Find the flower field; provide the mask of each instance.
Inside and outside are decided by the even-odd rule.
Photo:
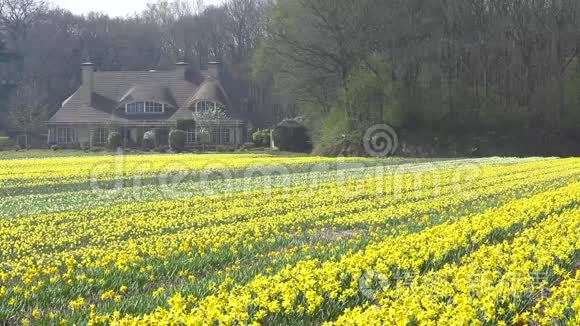
[[[226,154],[222,155],[173,155],[122,157],[117,156],[16,159],[0,160],[0,296],[0,324],[182,325],[295,324],[360,325],[411,324],[516,324],[525,325],[580,324],[580,159],[487,159],[430,161],[418,160],[270,156],[266,154]]]

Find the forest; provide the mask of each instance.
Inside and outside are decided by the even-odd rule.
[[[256,128],[268,128],[284,119],[301,117],[308,128],[316,152],[323,154],[361,154],[360,139],[369,126],[386,123],[397,130],[402,143],[401,150],[408,155],[571,155],[580,153],[580,2],[575,0],[228,0],[219,6],[208,6],[202,1],[166,0],[150,3],[143,12],[122,18],[114,18],[98,13],[78,16],[41,0],[0,0],[0,129],[9,134],[26,133],[42,135],[45,121],[80,84],[80,64],[89,59],[101,70],[130,70],[171,69],[175,62],[186,60],[194,70],[201,70],[209,59],[222,62],[221,77],[234,105],[246,108]]]

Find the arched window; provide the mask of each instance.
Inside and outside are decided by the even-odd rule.
[[[126,113],[130,114],[149,113],[155,114],[156,113],[164,113],[166,108],[169,108],[165,104],[149,101],[144,102],[137,102],[127,103],[125,107]]]
[[[194,109],[196,113],[201,113],[216,109],[224,109],[224,106],[216,102],[210,101],[200,101],[196,103],[195,104]]]

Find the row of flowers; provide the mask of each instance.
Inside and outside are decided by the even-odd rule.
[[[313,164],[336,163],[337,159],[321,157],[290,157],[274,156],[263,154],[231,154],[199,155],[189,154],[191,155],[177,155],[125,156],[61,158],[23,160],[0,160],[0,187],[5,188],[25,187],[84,182],[91,180],[102,181],[137,177],[141,178],[163,174],[220,170],[237,170],[258,167],[278,166],[289,168]],[[343,158],[339,160],[344,164],[351,162],[362,162],[361,158]]]
[[[562,324],[567,322],[571,324],[580,324],[580,272],[578,268],[578,262],[576,262],[575,270],[570,273],[565,273],[562,277],[557,279],[554,287],[549,287],[539,290],[541,295],[533,309],[533,313],[530,319],[545,325],[553,324],[558,322]]]
[[[286,314],[316,315],[321,311],[343,311],[333,308],[333,302],[360,303],[359,279],[366,270],[380,270],[370,257],[382,256],[387,247],[394,253],[405,244],[422,244],[423,251],[416,248],[398,251],[401,265],[391,273],[426,268],[434,269],[447,258],[446,253],[471,250],[460,241],[464,238],[449,238],[450,230],[464,226],[475,246],[493,237],[497,228],[506,230],[508,238],[514,231],[510,228],[531,226],[541,218],[530,213],[530,218],[511,221],[506,219],[495,228],[484,223],[472,224],[478,212],[495,205],[507,204],[506,212],[525,204],[519,201],[509,202],[521,195],[529,195],[557,187],[580,175],[580,161],[570,159],[547,162],[534,162],[517,165],[482,167],[469,183],[456,178],[456,171],[442,171],[435,177],[430,173],[373,177],[345,182],[322,183],[313,188],[309,185],[274,190],[191,198],[186,200],[142,203],[82,211],[0,221],[0,255],[2,262],[0,276],[0,318],[23,317],[27,320],[56,319],[113,321],[128,313],[138,317],[127,317],[126,321],[158,320],[193,314],[207,321],[216,320],[226,323],[238,320],[274,321]],[[169,297],[174,308],[155,315],[139,316],[163,305]],[[545,209],[556,211],[561,208],[559,203],[543,202],[534,197],[531,201],[545,204]],[[435,255],[427,241],[442,238],[439,247],[444,248]],[[498,212],[492,209],[485,215],[489,221]],[[393,178],[401,178],[397,189],[392,189]],[[344,264],[352,270],[346,274],[339,272]],[[255,286],[269,290],[256,295]],[[328,286],[342,284],[338,293]],[[417,253],[405,258],[407,251],[416,249]],[[317,320],[328,320],[331,315],[325,315]],[[248,299],[243,306],[236,306],[244,299]],[[276,299],[283,293],[286,301]],[[281,292],[282,288],[295,292]]]
[[[0,204],[0,218],[12,218],[70,211],[78,211],[113,205],[182,199],[203,195],[208,195],[305,186],[315,190],[318,184],[341,181],[345,181],[390,175],[402,175],[410,173],[431,172],[435,178],[442,171],[455,170],[458,179],[465,175],[476,174],[479,166],[504,165],[537,161],[528,159],[499,160],[494,158],[468,160],[463,159],[409,164],[396,164],[388,160],[378,165],[355,162],[331,161],[323,163],[311,163],[292,166],[292,174],[284,174],[273,166],[268,169],[256,167],[243,172],[243,176],[235,176],[233,171],[227,170],[216,171],[211,175],[206,172],[198,178],[184,178],[178,174],[165,179],[151,180],[129,180],[122,183],[118,180],[109,181],[109,185],[103,185],[106,181],[94,183],[65,184],[58,180],[40,187],[22,185],[15,188],[0,188],[0,193],[7,192]],[[390,182],[397,183],[402,181],[394,177]],[[16,167],[11,175],[18,176]],[[135,178],[141,177],[136,173]],[[397,189],[397,185],[391,187]]]
[[[181,307],[158,311],[149,316],[122,319],[122,323],[160,322],[175,319],[188,323],[215,321],[225,324],[231,324],[235,322],[266,321],[274,323],[285,318],[305,318],[326,309],[325,315],[332,316],[332,307],[345,305],[361,296],[359,280],[368,271],[379,272],[385,282],[391,281],[396,271],[411,271],[420,273],[436,268],[452,256],[465,256],[467,261],[487,251],[479,246],[488,242],[500,242],[502,249],[510,249],[509,238],[550,213],[558,216],[559,212],[572,205],[577,205],[580,183],[568,187],[512,202],[498,209],[491,209],[479,215],[471,216],[417,233],[389,239],[370,246],[364,251],[343,257],[339,260],[321,263],[317,260],[303,261],[272,276],[259,276],[246,285],[239,285],[207,297],[189,309]],[[412,309],[402,300],[401,309],[392,315],[394,319],[386,319],[388,324],[406,316],[405,311]],[[561,214],[566,221],[578,211]],[[389,307],[387,311],[391,311],[391,302],[381,302],[379,306]],[[407,292],[403,291],[391,296],[396,299]],[[349,315],[343,319],[347,323],[355,316]],[[567,249],[578,247],[578,243],[572,243]],[[414,311],[409,316],[418,316],[420,310]],[[484,261],[477,260],[477,264],[486,265]],[[409,300],[413,299],[413,293],[408,293]],[[366,310],[372,312],[377,309],[373,307]],[[448,288],[454,288],[451,281]],[[374,314],[368,321],[374,320]],[[420,300],[417,307],[422,307]],[[478,319],[472,315],[472,320]]]
[[[538,322],[532,320],[529,303],[550,284],[550,280],[567,275],[571,267],[577,263],[580,241],[577,232],[580,228],[580,210],[576,202],[573,208],[569,208],[559,213],[551,212],[546,219],[534,227],[520,232],[514,240],[483,246],[474,253],[462,259],[461,264],[449,263],[441,269],[416,278],[407,286],[399,284],[386,290],[377,303],[347,311],[334,325],[379,325],[407,322],[453,324],[467,324],[480,320],[495,324],[514,324]],[[539,321],[547,325],[558,323],[566,324],[580,312],[577,305],[568,307],[568,314],[553,301],[559,301],[567,294],[569,301],[576,301],[579,292],[572,293],[567,291],[568,283],[562,289],[556,290],[552,299],[548,299],[548,307]],[[569,195],[580,198],[580,183],[567,188]],[[552,201],[566,206],[570,204],[565,197],[557,196]],[[541,311],[535,315],[542,315]]]

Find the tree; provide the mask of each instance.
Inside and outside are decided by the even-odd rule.
[[[269,127],[287,118],[307,115],[314,140],[326,139],[331,142],[344,135],[355,138],[371,123],[383,121],[408,129],[425,129],[440,133],[479,132],[533,128],[541,130],[576,130],[580,119],[578,100],[580,5],[578,1],[428,0],[227,0],[220,6],[206,6],[203,1],[161,0],[149,5],[145,11],[132,17],[114,18],[94,13],[81,17],[59,8],[48,8],[43,0],[0,0],[0,37],[6,44],[0,51],[0,80],[41,91],[42,107],[48,117],[80,84],[79,64],[88,57],[102,70],[128,70],[171,69],[176,61],[187,61],[193,70],[188,77],[197,82],[208,61],[221,61],[220,78],[230,97],[232,109],[237,109],[257,127]],[[14,101],[3,106],[13,109],[22,105],[16,101],[17,88],[0,87],[2,99]]]
[[[45,2],[41,0],[0,0],[0,25],[6,32],[13,46],[19,51],[23,41],[25,41],[29,32],[33,25],[47,10],[47,6]]]
[[[5,124],[8,119],[5,118],[6,114],[8,101],[7,100],[10,92],[15,86],[12,81],[8,78],[9,76],[0,73],[0,131],[6,128]],[[9,62],[15,58],[14,54],[6,49],[5,43],[0,39],[0,67],[8,65]]]
[[[1,40],[0,41],[0,63],[8,62],[13,58],[13,54],[9,52],[6,48],[5,42]]]
[[[266,4],[263,0],[231,0],[225,4],[225,12],[227,16],[225,23],[226,28],[232,37],[233,45],[233,52],[232,54],[234,62],[241,62],[245,59],[252,57],[255,50],[262,35],[261,22],[262,16],[265,14]]]
[[[283,102],[289,98],[298,106],[299,111],[310,116],[315,136],[327,119],[340,127],[346,119],[345,131],[335,134],[358,134],[370,121],[393,120],[384,116],[384,105],[379,105],[387,87],[395,86],[396,92],[388,91],[389,105],[394,105],[400,113],[396,124],[406,128],[427,128],[440,132],[501,131],[533,127],[545,129],[571,128],[579,122],[572,103],[575,79],[571,77],[578,61],[579,43],[580,3],[574,0],[554,1],[448,0],[436,1],[414,0],[403,1],[393,0],[332,1],[328,0],[281,0],[273,3],[268,11],[263,39],[257,52],[253,77],[275,98],[269,102]],[[385,73],[377,73],[377,66],[368,63],[377,58],[384,63]],[[338,121],[337,111],[343,113],[342,121]],[[286,117],[294,110],[287,110]]]
[[[211,129],[220,127],[224,121],[230,120],[229,116],[225,110],[219,107],[215,107],[202,111],[193,113],[193,118],[195,122],[196,128],[196,133],[199,141],[204,144],[210,142],[211,133]]]
[[[45,129],[45,124],[48,118],[46,104],[45,100],[40,89],[32,84],[34,86],[22,86],[17,89],[11,102],[11,106],[9,109],[9,126],[10,130],[18,134],[26,137],[27,143],[31,137],[40,136],[46,128]]]

